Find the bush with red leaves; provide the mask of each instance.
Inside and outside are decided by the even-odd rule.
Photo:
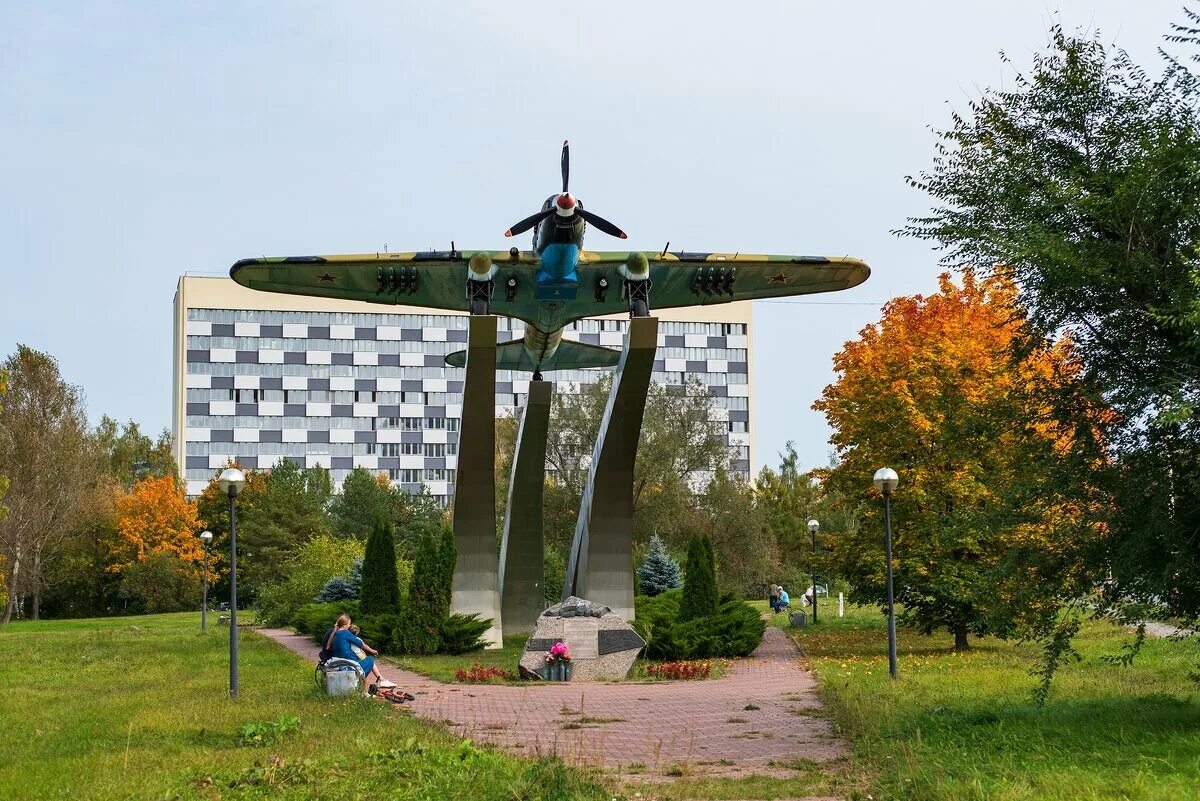
[[[455,681],[461,683],[484,683],[493,679],[508,680],[514,680],[517,676],[511,671],[498,667],[473,664],[467,669],[460,668],[455,670]]]
[[[711,661],[697,661],[681,661],[652,663],[647,663],[646,668],[647,675],[654,678],[676,680],[706,679],[710,675],[713,665]]]

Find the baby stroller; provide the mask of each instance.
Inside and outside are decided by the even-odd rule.
[[[332,657],[318,662],[314,675],[317,686],[328,695],[334,697],[349,695],[362,695],[365,681],[365,676],[359,664],[354,660]],[[374,690],[376,686],[372,685],[370,689]]]

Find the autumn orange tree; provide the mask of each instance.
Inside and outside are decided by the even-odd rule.
[[[887,465],[898,471],[902,481],[892,504],[897,599],[906,622],[927,633],[944,628],[954,633],[956,650],[968,648],[968,634],[1045,635],[1052,628],[1061,603],[1081,596],[1093,585],[1088,549],[1103,533],[1097,512],[1104,504],[1091,478],[1102,458],[1098,432],[1102,412],[1086,390],[1068,338],[1052,342],[1031,327],[1016,299],[1016,286],[1000,276],[981,279],[967,269],[959,287],[944,273],[937,294],[897,298],[885,306],[880,322],[868,326],[835,357],[836,380],[813,406],[826,414],[841,461],[828,474],[829,485],[851,500],[864,500],[862,525],[837,539],[834,556],[857,602],[882,603],[886,596],[882,510],[878,497],[869,498],[874,470]]]
[[[152,555],[162,554],[174,557],[185,567],[199,573],[204,556],[201,542],[198,536],[199,524],[195,505],[187,500],[173,474],[161,477],[148,477],[136,483],[128,492],[118,489],[115,502],[116,526],[119,539],[110,566],[111,570],[120,572]]]

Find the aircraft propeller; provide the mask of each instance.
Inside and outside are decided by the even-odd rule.
[[[615,225],[600,216],[585,210],[568,191],[569,181],[569,143],[564,141],[561,159],[562,185],[562,192],[550,208],[538,212],[523,219],[512,226],[505,233],[506,238],[525,232],[562,209],[564,216],[568,216],[571,211],[601,231],[617,238],[626,239],[627,235]]]

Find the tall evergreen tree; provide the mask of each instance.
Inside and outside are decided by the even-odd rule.
[[[712,616],[718,611],[719,597],[716,580],[715,554],[711,540],[707,537],[698,536],[692,538],[689,543],[683,589],[683,597],[680,606],[680,621]]]
[[[399,592],[393,531],[391,523],[383,518],[377,518],[372,532],[367,541],[362,570],[361,611],[363,615],[395,612],[398,606]]]
[[[398,639],[402,651],[406,653],[427,654],[436,652],[441,644],[441,626],[449,613],[456,554],[452,531],[444,529],[426,532],[417,549],[407,611],[401,626]]]
[[[680,566],[671,556],[660,538],[655,534],[651,539],[649,555],[637,571],[640,592],[645,595],[653,596],[681,586],[682,582]]]

